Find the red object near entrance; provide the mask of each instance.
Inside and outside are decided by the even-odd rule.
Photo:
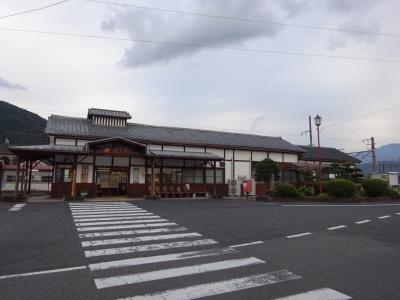
[[[253,190],[253,184],[252,180],[245,180],[247,181],[243,182],[243,192],[246,193],[251,193]]]

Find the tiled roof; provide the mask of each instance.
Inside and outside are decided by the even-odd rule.
[[[128,112],[124,111],[109,110],[103,109],[94,108],[90,108],[88,111],[88,116],[95,115],[95,116],[99,116],[114,117],[130,119],[132,118],[130,114]]]
[[[359,163],[361,162],[357,159],[335,148],[321,147],[321,160],[324,161],[328,162],[347,163]],[[307,152],[301,154],[299,158],[299,160],[310,161],[316,161],[318,160],[318,156],[317,152],[318,147],[312,146],[299,146],[302,148]]]
[[[9,150],[14,153],[15,152],[27,151],[38,152],[49,152],[72,153],[70,152],[79,153],[86,153],[85,149],[84,151],[84,146],[79,146],[59,145],[33,145],[29,146],[18,146],[10,147]]]
[[[278,151],[292,153],[303,153],[303,149],[290,143],[279,137],[271,137],[258,135],[234,133],[184,128],[155,126],[135,123],[128,123],[128,127],[111,127],[95,125],[91,124],[90,120],[82,118],[74,118],[52,115],[48,120],[45,133],[49,135],[68,136],[97,139],[101,138],[120,137],[142,143],[166,144],[200,146],[227,148],[234,148],[258,150],[271,151]]]

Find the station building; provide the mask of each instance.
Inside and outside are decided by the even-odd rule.
[[[239,178],[254,178],[256,163],[266,158],[276,161],[280,169],[281,181],[297,183],[298,179],[297,167],[301,158],[307,151],[303,148],[292,144],[282,138],[257,135],[172,127],[155,126],[129,122],[132,118],[129,112],[90,108],[85,119],[54,115],[49,116],[45,132],[49,141],[47,145],[17,146],[8,149],[18,157],[17,167],[23,162],[28,168],[20,180],[18,175],[15,193],[27,194],[26,185],[19,181],[29,180],[29,167],[37,160],[48,160],[53,166],[51,197],[57,197],[83,195],[90,197],[114,196],[142,197],[146,195],[172,196],[177,195],[207,195],[211,194],[228,195],[228,180]],[[257,195],[266,192],[265,184],[257,186]]]

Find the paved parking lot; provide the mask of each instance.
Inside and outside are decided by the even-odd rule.
[[[32,203],[11,212],[12,204],[0,203],[0,290],[4,299],[190,299],[205,297],[220,299],[400,299],[400,289],[397,285],[400,280],[400,205],[390,203],[386,205],[348,205],[290,204],[286,205],[230,200],[168,200],[156,201],[53,203]]]

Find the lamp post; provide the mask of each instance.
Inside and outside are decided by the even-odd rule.
[[[322,118],[317,114],[317,115],[314,119],[315,124],[317,128],[318,147],[317,150],[318,165],[319,183],[319,188],[320,194],[323,193],[323,182],[322,177],[321,162],[321,158],[320,139],[320,126],[322,122]]]

